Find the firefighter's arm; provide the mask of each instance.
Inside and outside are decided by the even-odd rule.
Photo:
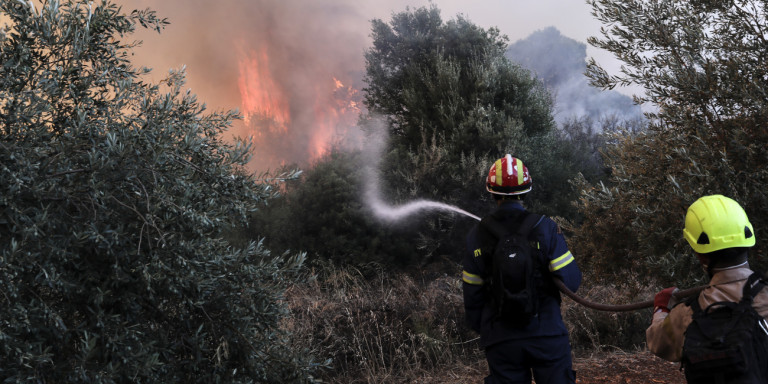
[[[484,305],[484,291],[482,285],[477,285],[472,283],[468,283],[464,279],[463,288],[463,292],[465,311],[465,318],[467,323],[470,328],[479,333],[481,326],[481,317]]]
[[[669,361],[681,361],[684,338],[684,333],[691,321],[692,317],[692,311],[689,305],[677,305],[667,313],[661,308],[655,310],[651,324],[646,331],[646,339],[649,350],[657,356]]]
[[[549,270],[553,275],[562,280],[565,286],[569,288],[572,292],[576,292],[580,285],[582,277],[582,274],[577,264],[573,255],[569,250],[563,234],[558,225],[549,219],[545,219],[547,223],[541,223],[546,225],[551,235],[546,243],[547,246],[546,253],[549,257]]]
[[[484,274],[482,262],[482,255],[479,243],[473,240],[476,238],[472,232],[468,238],[468,251],[466,251],[462,261],[463,266],[462,277],[463,294],[464,300],[466,323],[476,332],[480,332],[482,311],[485,304]]]

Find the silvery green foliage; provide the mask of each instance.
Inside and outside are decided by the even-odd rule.
[[[398,203],[421,198],[452,204],[479,215],[485,215],[493,206],[484,184],[490,164],[509,153],[524,160],[532,175],[535,187],[526,202],[533,211],[573,218],[572,200],[577,196],[567,181],[582,170],[583,162],[575,154],[576,147],[557,129],[553,116],[552,98],[542,82],[530,72],[504,57],[508,39],[495,28],[483,29],[462,16],[443,22],[438,8],[431,6],[394,14],[391,21],[373,20],[372,25],[373,46],[366,52],[366,74],[365,103],[369,111],[387,118],[390,142],[382,168],[384,179],[382,185],[390,187],[389,202]],[[463,239],[475,220],[451,216],[441,217],[431,222],[426,234],[417,240],[422,254],[455,255],[463,249]]]
[[[127,41],[137,25],[161,30],[167,23],[150,11],[125,12],[107,1],[43,1],[0,0],[0,12],[9,23],[0,36],[0,309],[0,382],[160,383],[183,382],[308,382],[311,361],[286,348],[288,336],[279,326],[287,311],[281,301],[285,285],[304,257],[273,256],[259,242],[237,247],[223,239],[228,230],[244,224],[249,213],[276,192],[274,185],[245,173],[243,166],[249,157],[249,144],[223,142],[221,134],[236,115],[230,112],[209,113],[184,86],[184,71],[171,71],[166,79],[155,85],[142,79],[148,70],[133,67],[129,60],[133,43]]]
[[[752,252],[752,267],[765,270],[765,243],[760,231],[768,226],[768,197],[766,193],[768,153],[768,95],[766,88],[768,49],[765,32],[767,2],[751,0],[704,1],[622,1],[590,0],[595,15],[604,25],[602,36],[589,39],[591,44],[612,53],[624,63],[619,73],[610,74],[592,60],[587,73],[595,85],[605,88],[631,84],[642,86],[645,92],[636,99],[658,107],[650,116],[655,119],[648,132],[615,138],[613,147],[605,151],[607,164],[613,169],[611,185],[583,186],[582,204],[585,214],[593,214],[581,237],[593,256],[603,260],[599,264],[658,279],[668,283],[691,283],[694,278],[701,277],[690,249],[682,237],[685,209],[700,196],[717,193],[734,198],[745,208],[757,232],[757,245]]]

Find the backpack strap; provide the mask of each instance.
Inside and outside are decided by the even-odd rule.
[[[500,239],[509,234],[514,232],[522,235],[527,238],[530,233],[539,223],[543,217],[543,216],[524,211],[516,217],[517,224],[513,230],[507,227],[497,220],[494,214],[488,215],[483,218],[480,223],[482,227],[489,231],[496,239]]]
[[[528,213],[523,221],[518,228],[517,232],[527,238],[532,230],[540,223],[543,218],[543,216],[531,213]]]
[[[766,282],[765,278],[761,273],[757,272],[753,272],[747,279],[747,281],[744,286],[743,291],[742,301],[747,301],[751,304],[755,296],[766,286]]]
[[[694,316],[698,316],[708,311],[712,308],[718,306],[729,306],[734,307],[737,305],[751,306],[754,298],[767,284],[764,276],[758,272],[754,272],[748,277],[743,289],[742,298],[738,303],[724,302],[726,301],[712,303],[706,310],[702,310],[699,304],[698,298],[700,293],[688,299],[686,302],[691,308]]]
[[[700,291],[694,295],[686,300],[685,303],[687,305],[692,309],[694,318],[700,316],[703,312],[698,300],[700,295]]]

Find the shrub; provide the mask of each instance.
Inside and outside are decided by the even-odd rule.
[[[106,0],[96,4],[84,1],[46,1],[38,11],[31,1],[0,1],[2,16],[10,21],[10,29],[0,35],[0,309],[0,382],[135,383],[180,382],[308,382],[313,362],[300,352],[288,349],[289,336],[279,326],[287,311],[281,300],[287,282],[301,264],[302,258],[273,255],[256,241],[237,248],[224,239],[225,232],[244,224],[249,213],[274,194],[271,187],[243,171],[249,152],[248,145],[223,143],[221,135],[235,115],[229,112],[207,114],[191,93],[183,90],[183,71],[174,71],[158,85],[141,80],[148,70],[132,68],[129,58],[132,45],[121,42],[139,25],[160,29],[167,23],[148,10],[127,15]]]

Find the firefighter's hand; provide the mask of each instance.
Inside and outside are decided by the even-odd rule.
[[[672,307],[677,303],[677,299],[673,295],[678,291],[677,287],[669,287],[659,292],[655,295],[654,302],[654,313],[658,312],[659,310],[665,312],[669,312]]]

